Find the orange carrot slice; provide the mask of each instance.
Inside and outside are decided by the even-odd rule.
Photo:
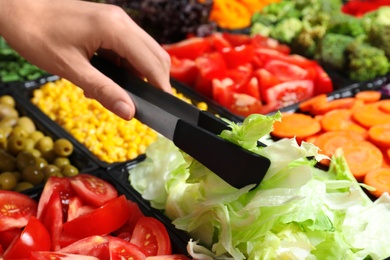
[[[321,131],[321,126],[319,122],[310,116],[304,114],[298,113],[293,113],[289,114],[283,114],[281,122],[274,122],[274,128],[271,134],[276,137],[281,138],[291,138],[295,137],[297,140],[299,142],[306,138],[315,134]]]
[[[332,110],[337,109],[347,109],[352,108],[356,101],[356,99],[354,98],[341,98],[339,99],[331,100],[324,104],[320,104],[314,107],[313,106],[312,113],[315,115],[319,115],[324,114]]]
[[[323,116],[321,120],[321,124],[324,130],[327,131],[338,131],[345,130],[354,131],[363,134],[367,133],[366,129],[357,124],[353,121],[352,120],[352,111],[348,109],[335,109],[328,112]]]
[[[390,114],[390,100],[382,100],[381,102],[380,100],[379,109],[382,111],[388,114]]]
[[[371,103],[379,101],[381,98],[381,94],[379,91],[373,90],[364,90],[366,91],[361,91],[356,94],[355,97],[356,99],[363,100],[365,104],[366,103]]]
[[[352,114],[352,118],[361,125],[367,128],[376,125],[389,123],[390,121],[390,114],[383,112],[380,108],[381,101],[373,103],[369,104],[367,104],[354,110]]]
[[[390,168],[380,168],[369,171],[364,178],[364,183],[377,189],[372,191],[370,190],[369,192],[374,195],[374,196],[379,197],[384,193],[386,192],[390,193]]]
[[[325,94],[321,94],[301,102],[298,107],[299,107],[299,110],[303,112],[308,112],[310,113],[313,109],[314,107],[326,104],[327,102],[327,95]]]
[[[383,162],[383,155],[380,149],[374,145],[370,142],[366,141],[350,141],[341,146],[345,158],[352,173],[357,180],[361,182],[363,181],[366,174],[370,171],[381,167]]]
[[[371,127],[368,132],[368,136],[370,141],[371,141],[378,146],[382,148],[390,148],[390,121],[389,123],[385,124],[376,125]]]

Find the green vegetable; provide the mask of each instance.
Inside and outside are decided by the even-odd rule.
[[[130,170],[129,180],[132,186],[157,209],[161,209],[170,217],[177,228],[187,231],[194,240],[188,242],[188,251],[193,257],[199,259],[382,259],[390,255],[388,240],[390,236],[390,196],[386,193],[374,203],[367,197],[362,188],[352,175],[340,150],[337,151],[328,171],[322,170],[314,167],[316,162],[324,158],[313,144],[303,142],[300,147],[294,139],[284,139],[270,144],[266,147],[258,147],[256,143],[258,139],[267,137],[272,129],[273,122],[280,119],[280,113],[268,116],[254,114],[246,118],[242,124],[230,123],[232,130],[221,133],[222,137],[271,159],[271,165],[261,184],[256,187],[250,185],[241,189],[234,189],[202,165],[181,151],[170,141],[162,137],[147,148],[145,160]]]
[[[387,57],[390,58],[390,7],[384,6],[372,12],[367,14],[363,20],[366,25],[366,29],[368,32],[368,42],[372,45],[381,49],[384,50]]]
[[[291,43],[294,38],[299,34],[302,29],[303,25],[302,26],[302,21],[297,18],[293,17],[291,17],[283,20],[274,27],[270,34],[271,37],[280,41],[284,43]]]

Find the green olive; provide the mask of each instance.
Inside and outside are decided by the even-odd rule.
[[[8,105],[0,103],[0,119],[2,119],[6,117],[19,117],[19,115],[18,111],[14,108]]]
[[[52,150],[53,150],[53,140],[52,138],[48,136],[45,136],[42,138],[36,143],[35,148],[41,152],[42,153]]]
[[[43,138],[45,136],[41,131],[37,130],[33,132],[29,135],[29,138],[33,139],[36,144],[41,138]]]
[[[22,151],[18,153],[16,157],[16,161],[17,169],[22,172],[25,167],[30,166],[35,165],[36,159],[32,153],[26,151]]]
[[[49,164],[48,163],[45,159],[41,157],[37,157],[36,159],[35,157],[35,166],[36,166],[41,169],[45,167],[45,166]]]
[[[8,139],[8,150],[11,154],[16,155],[20,152],[24,150],[25,150],[26,145],[25,138],[20,136],[13,136]]]
[[[9,138],[11,132],[13,128],[10,126],[2,126],[0,127],[8,139],[8,136]]]
[[[25,150],[30,150],[34,149],[35,143],[33,139],[28,137],[25,138],[26,145]]]
[[[3,128],[0,128],[0,149],[6,149],[7,147],[7,135],[5,131],[4,132]]]
[[[45,180],[47,180],[50,176],[54,176],[61,175],[61,173],[60,169],[56,166],[52,164],[47,164],[49,165],[44,166],[41,170],[44,176]]]
[[[66,177],[72,177],[78,174],[79,172],[79,171],[75,166],[71,165],[67,165],[63,167],[61,173],[62,171],[62,174]]]
[[[23,127],[19,126],[14,126],[10,134],[10,137],[15,137],[13,136],[22,137],[24,138],[28,137],[29,134],[28,133]]]
[[[37,158],[41,157],[41,155],[42,155],[40,151],[34,148],[35,149],[25,149],[25,151],[29,152]]]
[[[9,171],[13,171],[16,167],[16,160],[12,155],[5,151],[0,149],[0,172]]]
[[[56,155],[53,150],[48,150],[50,151],[46,151],[41,153],[41,157],[45,159],[48,163],[52,163],[53,161],[56,157]]]
[[[12,171],[13,176],[14,175],[18,182],[21,181],[22,175],[20,171]]]
[[[70,165],[71,164],[69,158],[65,157],[58,157],[53,160],[53,164],[57,166],[59,169],[63,169],[61,168],[67,165]]]
[[[6,105],[10,106],[11,107],[15,107],[15,103],[16,103],[14,98],[10,95],[4,95],[0,97],[0,103]]]
[[[34,185],[28,182],[21,182],[17,183],[17,184],[14,190],[18,192],[20,192],[30,189],[34,187]]]
[[[54,143],[53,149],[56,155],[66,157],[72,154],[74,147],[73,149],[73,144],[68,140],[64,138],[59,138],[61,139],[57,139]]]
[[[21,116],[23,117],[19,117],[17,122],[16,125],[17,126],[19,126],[26,130],[27,133],[30,134],[37,130],[35,124],[32,119],[26,116]]]
[[[17,182],[18,182],[16,178],[12,172],[7,171],[0,174],[0,190],[13,190],[16,186]]]
[[[37,185],[43,182],[44,178],[44,174],[43,174],[41,169],[33,165],[32,166],[28,166],[25,168],[24,169],[22,173],[22,180],[25,181],[29,182],[34,185]]]
[[[18,120],[18,118],[16,117],[6,117],[0,120],[0,127],[8,126],[10,127],[14,127],[16,124]]]

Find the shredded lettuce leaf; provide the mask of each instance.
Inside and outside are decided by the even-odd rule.
[[[190,255],[197,259],[375,259],[383,259],[390,256],[389,238],[390,234],[390,197],[387,193],[373,203],[351,173],[340,150],[332,157],[329,170],[323,170],[315,167],[317,161],[328,158],[320,153],[319,149],[312,144],[303,142],[299,146],[295,139],[284,139],[274,142],[269,142],[266,147],[257,146],[257,142],[269,136],[274,122],[281,119],[280,112],[272,116],[252,114],[239,124],[228,122],[231,129],[222,132],[221,137],[255,153],[262,155],[270,159],[271,165],[262,182],[257,186],[251,184],[239,190],[231,186],[201,164],[177,148],[172,142],[161,136],[146,149],[146,159],[130,170],[129,179],[132,186],[154,207],[163,211],[178,229],[184,230],[193,238],[188,243],[187,249]]]

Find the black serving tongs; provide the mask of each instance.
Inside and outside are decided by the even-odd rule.
[[[185,102],[174,96],[152,86],[146,82],[134,76],[97,56],[93,56],[91,63],[104,74],[109,77],[128,92],[135,104],[136,108],[135,118],[147,125],[169,139],[173,141],[175,145],[201,163],[231,185],[237,188],[241,188],[250,184],[259,184],[270,166],[270,159],[251,152],[240,147],[218,136],[222,131],[229,128],[227,124],[222,120],[210,113],[199,109],[192,105]]]

